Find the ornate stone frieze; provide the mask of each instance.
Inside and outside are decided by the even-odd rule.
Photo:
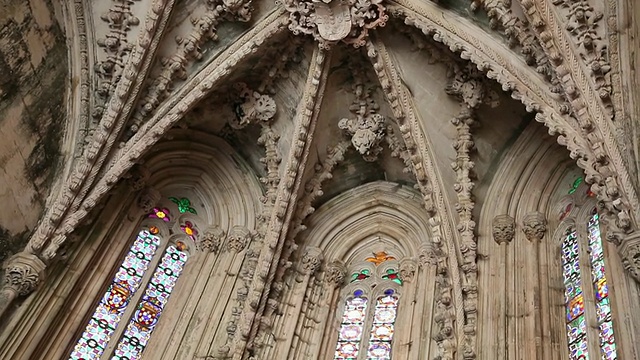
[[[45,268],[45,264],[35,255],[24,252],[20,252],[9,259],[4,270],[4,285],[2,291],[10,290],[21,296],[26,296],[35,290],[41,281],[41,273]]]
[[[571,36],[578,50],[578,54],[584,62],[594,81],[595,87],[599,97],[605,104],[610,112],[609,115],[613,115],[611,98],[611,81],[609,73],[612,69],[609,63],[608,48],[606,38],[606,27],[604,23],[604,14],[599,10],[595,9],[593,5],[594,0],[552,0],[553,4],[557,6],[558,10],[565,18],[564,27]]]
[[[313,36],[319,43],[321,47],[327,49],[332,45],[340,41],[359,47],[365,44],[369,31],[376,28],[385,26],[388,19],[385,8],[382,4],[383,0],[280,0],[289,14],[289,29],[295,34],[305,34]]]
[[[233,106],[235,115],[229,122],[230,126],[236,129],[241,129],[250,123],[263,122],[269,122],[275,116],[276,110],[276,104],[274,99],[268,95],[261,94],[251,89],[244,83],[239,83],[235,86],[238,93],[236,100]]]
[[[538,211],[534,211],[525,215],[522,221],[523,225],[523,231],[528,240],[531,241],[541,240],[547,230],[547,223],[546,219],[542,213]]]
[[[515,233],[515,220],[511,216],[504,214],[506,215],[498,215],[494,217],[492,224],[492,232],[494,240],[499,244],[509,243],[513,240]]]
[[[198,242],[198,246],[200,250],[207,252],[212,252],[217,253],[226,237],[226,233],[220,227],[216,226],[211,226],[204,231],[202,235],[199,236]]]
[[[142,100],[137,112],[133,118],[133,123],[130,127],[130,134],[138,131],[145,118],[150,115],[163,100],[167,98],[176,82],[186,80],[188,65],[203,58],[202,47],[209,40],[213,41],[217,40],[217,27],[223,21],[235,21],[246,22],[250,20],[252,11],[251,0],[206,0],[206,10],[202,16],[191,18],[193,29],[186,37],[179,36],[175,39],[178,49],[173,55],[161,59],[162,68],[159,75],[153,79],[151,84]]]
[[[383,148],[379,145],[385,136],[386,125],[386,121],[385,117],[377,112],[379,108],[371,96],[371,89],[366,87],[361,83],[356,83],[353,87],[354,93],[356,98],[349,109],[356,116],[352,118],[344,118],[340,120],[338,125],[340,129],[344,130],[347,134],[351,136],[351,142],[354,147],[362,156],[365,161],[371,162],[376,161]]]
[[[100,16],[100,19],[108,24],[109,32],[102,37],[97,39],[97,44],[106,54],[106,58],[96,64],[95,71],[99,77],[99,81],[96,92],[99,99],[94,110],[93,116],[97,118],[102,116],[104,109],[104,104],[115,90],[115,86],[122,74],[128,55],[136,45],[128,40],[128,34],[133,26],[139,25],[140,21],[134,14],[131,7],[134,2],[140,0],[112,0],[113,4],[108,11]]]

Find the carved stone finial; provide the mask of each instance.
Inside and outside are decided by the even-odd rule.
[[[244,226],[235,225],[228,234],[227,247],[229,251],[238,252],[244,250],[251,240],[252,238],[251,232]]]
[[[636,281],[640,283],[640,231],[636,231],[628,235],[624,238],[622,242],[618,248],[621,256],[623,265],[624,267]]]
[[[346,278],[347,272],[346,266],[340,261],[336,260],[327,265],[325,272],[325,281],[330,284],[331,284],[335,287],[339,287],[342,286]]]
[[[235,129],[240,129],[253,122],[261,121],[262,122],[268,122],[275,116],[276,110],[276,104],[274,99],[270,96],[261,94],[251,89],[245,83],[239,83],[235,85],[238,92],[236,101],[234,105],[235,116],[229,120],[229,125]]]
[[[203,251],[205,251],[217,253],[219,250],[221,245],[224,240],[226,233],[219,226],[215,225],[210,227],[205,230],[203,234],[199,238],[199,248]]]
[[[318,41],[320,46],[326,49],[340,41],[359,47],[365,45],[369,30],[385,26],[388,19],[385,7],[381,4],[383,0],[364,0],[360,1],[350,0],[281,0],[285,8],[289,13],[289,29],[295,34],[306,34],[311,35]]]
[[[543,238],[545,233],[547,229],[547,223],[545,218],[543,214],[539,211],[535,211],[525,215],[523,219],[523,231],[529,241],[540,240]]]
[[[145,212],[150,212],[157,203],[161,199],[161,195],[159,191],[151,187],[147,187],[140,193],[137,200],[137,206]]]
[[[313,274],[320,266],[323,259],[323,255],[321,249],[315,247],[311,247],[306,249],[302,257],[301,262],[301,268],[304,273],[309,274]]]
[[[504,214],[506,215],[497,215],[493,220],[492,227],[492,232],[494,240],[499,244],[512,242],[515,234],[515,220],[511,216]]]
[[[4,286],[3,290],[7,289],[12,291],[21,296],[26,296],[35,290],[41,280],[41,274],[46,266],[36,255],[24,252],[20,252],[10,258],[5,269],[4,280]]]

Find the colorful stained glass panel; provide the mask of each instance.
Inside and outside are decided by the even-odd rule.
[[[117,272],[112,282],[95,311],[80,339],[72,351],[70,359],[82,359],[86,360],[99,358],[103,353],[125,310],[131,298],[140,285],[143,276],[160,242],[159,238],[148,231],[144,230],[139,233]]]
[[[129,360],[140,359],[142,353],[149,340],[151,334],[155,327],[173,289],[177,280],[181,273],[187,260],[187,254],[179,249],[174,245],[170,245],[163,256],[146,289],[144,294],[133,315],[125,331],[116,348],[114,355],[111,359]]]
[[[615,340],[613,330],[613,324],[611,318],[611,311],[608,288],[606,280],[605,271],[604,255],[599,224],[599,215],[595,210],[588,223],[588,231],[591,271],[593,278],[594,291],[596,298],[596,313],[599,326],[600,347],[602,358],[606,360],[617,359]]]
[[[347,299],[343,313],[336,350],[334,357],[335,360],[344,360],[357,358],[362,337],[364,322],[366,314],[368,298],[362,297],[362,290],[356,290],[353,296]]]
[[[391,343],[393,339],[394,329],[394,324],[396,319],[398,302],[398,297],[394,295],[394,291],[390,289],[385,292],[385,295],[378,298],[376,304],[370,335],[368,353],[368,359],[375,360],[391,359]]]

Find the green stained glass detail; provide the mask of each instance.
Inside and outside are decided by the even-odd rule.
[[[366,279],[370,277],[370,272],[368,269],[364,269],[357,273],[353,273],[351,277],[351,281],[350,282],[360,281]]]
[[[570,195],[575,193],[576,192],[578,188],[584,180],[584,178],[582,177],[578,177],[573,183],[570,190],[568,192]]]
[[[401,285],[403,284],[402,279],[401,279],[399,274],[398,271],[397,271],[393,269],[388,269],[386,272],[388,273],[382,276],[382,278],[386,280],[390,280],[395,282]]]
[[[184,213],[188,212],[190,213],[197,214],[196,210],[190,205],[192,205],[190,200],[189,199],[184,197],[179,199],[175,197],[169,197],[169,200],[175,203],[178,207],[180,213]]]

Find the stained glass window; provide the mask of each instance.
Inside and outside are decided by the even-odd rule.
[[[588,223],[588,231],[591,272],[596,300],[596,317],[598,322],[599,336],[602,359],[607,360],[617,359],[615,340],[614,338],[609,293],[606,280],[603,248],[599,225],[599,215],[595,210]]]
[[[367,360],[391,360],[391,344],[394,332],[394,325],[397,313],[398,299],[395,295],[393,289],[387,289],[385,294],[377,299],[372,324],[369,343]]]
[[[349,360],[357,358],[363,333],[364,324],[366,316],[367,304],[367,298],[363,296],[363,290],[355,290],[353,294],[346,300],[339,332],[338,341],[334,359],[337,360]]]
[[[581,272],[579,262],[579,248],[577,234],[575,228],[568,231],[562,244],[562,256],[563,274],[565,289],[566,317],[569,345],[569,355],[571,360],[588,360],[587,341],[587,331],[584,310],[584,297],[581,284]]]
[[[587,328],[585,316],[585,305],[584,296],[581,285],[581,278],[589,279],[589,272],[582,274],[579,264],[579,245],[576,231],[572,229],[567,234],[563,243],[562,248],[563,278],[564,277],[568,335],[570,359],[588,359],[587,346]],[[616,346],[614,337],[610,301],[605,272],[604,255],[599,223],[599,216],[595,209],[587,224],[588,242],[588,249],[591,280],[594,291],[595,309],[589,308],[587,312],[594,311],[598,326],[600,358],[604,360],[610,360],[617,359]]]
[[[352,273],[350,287],[359,287],[349,293],[345,302],[340,325],[334,360],[391,360],[391,355],[395,321],[398,309],[399,297],[396,289],[404,283],[397,269],[397,264],[386,263],[390,266],[379,267],[380,264],[396,259],[383,251],[379,251],[364,259],[364,261],[375,265],[376,269],[372,269],[370,265],[363,269]]]
[[[187,260],[187,255],[184,251],[183,245],[180,243],[177,245],[170,245],[167,249],[163,257],[147,287],[144,294],[135,311],[121,339],[118,344],[112,359],[127,360],[139,359],[150,338],[150,336],[156,325],[163,309]]]
[[[145,272],[160,243],[160,238],[146,230],[141,230],[122,263],[108,289],[103,296],[81,337],[72,352],[70,359],[97,359],[102,355],[124,312],[131,299],[140,285]]]

